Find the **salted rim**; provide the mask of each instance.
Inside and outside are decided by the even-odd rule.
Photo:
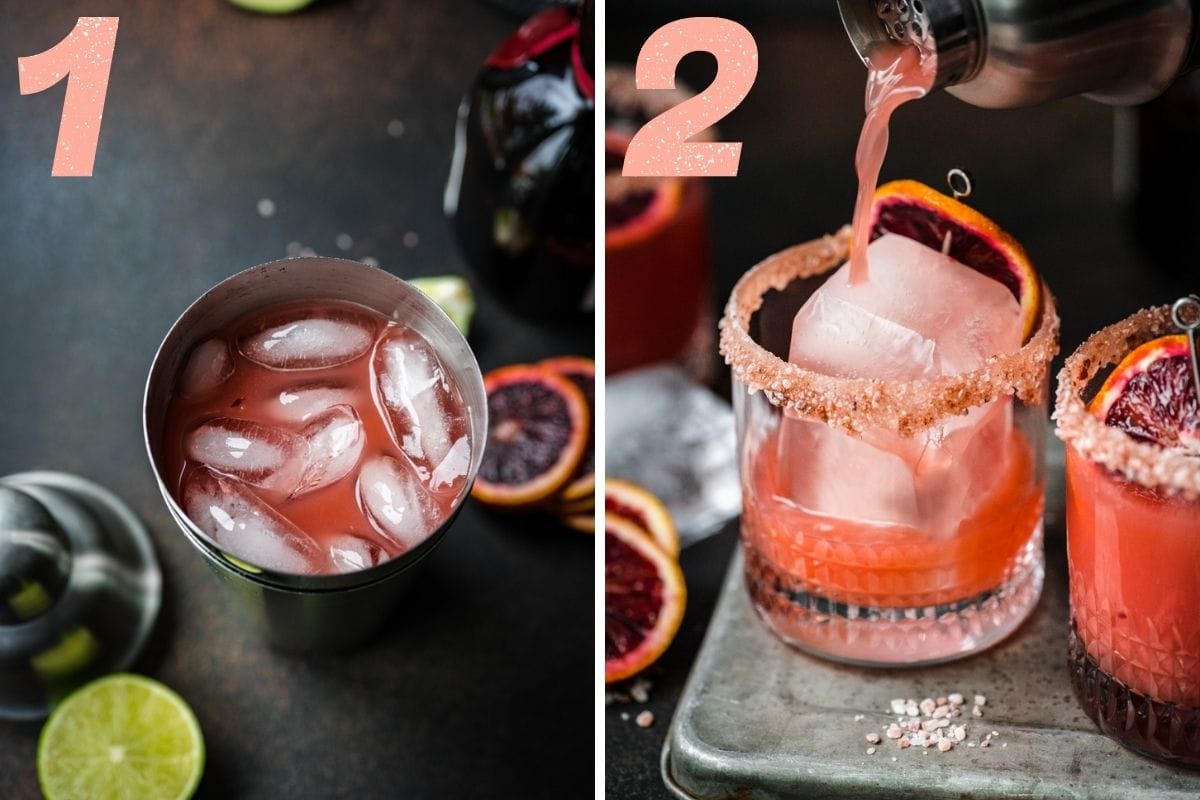
[[[1178,332],[1171,320],[1170,306],[1165,305],[1144,309],[1093,334],[1068,358],[1059,374],[1055,408],[1052,418],[1057,422],[1056,435],[1082,456],[1103,466],[1146,488],[1182,495],[1189,500],[1200,499],[1200,458],[1187,455],[1179,448],[1166,448],[1136,440],[1120,429],[1106,424],[1087,409],[1082,393],[1101,369],[1119,363],[1132,349],[1158,336]]]
[[[808,370],[780,359],[755,342],[749,332],[749,323],[768,289],[782,290],[794,279],[812,277],[829,271],[847,259],[851,235],[850,226],[844,226],[836,233],[777,252],[748,271],[735,285],[720,323],[720,350],[736,378],[752,392],[761,390],[771,403],[854,434],[870,427],[886,427],[911,437],[950,416],[961,415],[1000,396],[1014,394],[1029,406],[1040,403],[1048,366],[1058,350],[1059,320],[1052,295],[1043,283],[1041,323],[1031,338],[1017,352],[992,356],[978,369],[960,374],[905,381],[836,377]]]

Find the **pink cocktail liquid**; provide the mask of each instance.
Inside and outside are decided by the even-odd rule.
[[[230,555],[255,567],[296,574],[325,574],[366,569],[414,548],[447,519],[464,492],[470,460],[470,423],[464,401],[430,343],[414,330],[371,309],[341,301],[317,301],[272,306],[232,322],[195,347],[184,363],[168,410],[164,435],[165,479],[188,517]]]

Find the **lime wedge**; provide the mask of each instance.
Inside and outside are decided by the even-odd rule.
[[[183,800],[193,795],[203,771],[205,753],[201,729],[191,709],[176,693],[154,680],[131,674],[115,674],[93,681],[70,695],[53,711],[41,732],[37,754],[37,768],[41,789],[47,800],[119,800]]]
[[[414,278],[409,282],[433,300],[450,318],[464,335],[468,335],[471,321],[475,310],[475,300],[469,284],[463,277],[455,275]]]
[[[233,4],[247,10],[269,14],[286,14],[300,9],[311,4],[314,0],[229,0]]]

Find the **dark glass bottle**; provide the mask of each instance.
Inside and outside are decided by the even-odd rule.
[[[577,322],[589,318],[593,310],[594,252],[594,88],[592,6],[590,1],[580,6],[555,6],[530,18],[489,56],[459,111],[451,169],[444,205],[465,254],[482,281],[505,302],[525,315],[542,319]]]

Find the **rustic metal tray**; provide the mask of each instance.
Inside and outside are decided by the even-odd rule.
[[[743,589],[741,551],[733,558],[705,640],[678,705],[661,755],[662,779],[675,795],[686,800],[732,798],[741,800],[911,798],[1077,798],[1127,800],[1138,798],[1200,798],[1200,774],[1140,757],[1100,734],[1074,701],[1066,666],[1068,607],[1064,527],[1051,498],[1046,531],[1047,576],[1043,596],[1033,615],[1013,636],[988,652],[952,664],[904,670],[871,670],[828,663],[793,650],[772,636],[758,619]],[[889,709],[890,699],[935,697],[955,692],[987,695],[983,720],[970,719],[969,738],[975,741],[994,730],[999,733],[986,748],[959,745],[949,753],[917,746],[902,750],[885,737],[870,756],[864,736],[895,720]]]

